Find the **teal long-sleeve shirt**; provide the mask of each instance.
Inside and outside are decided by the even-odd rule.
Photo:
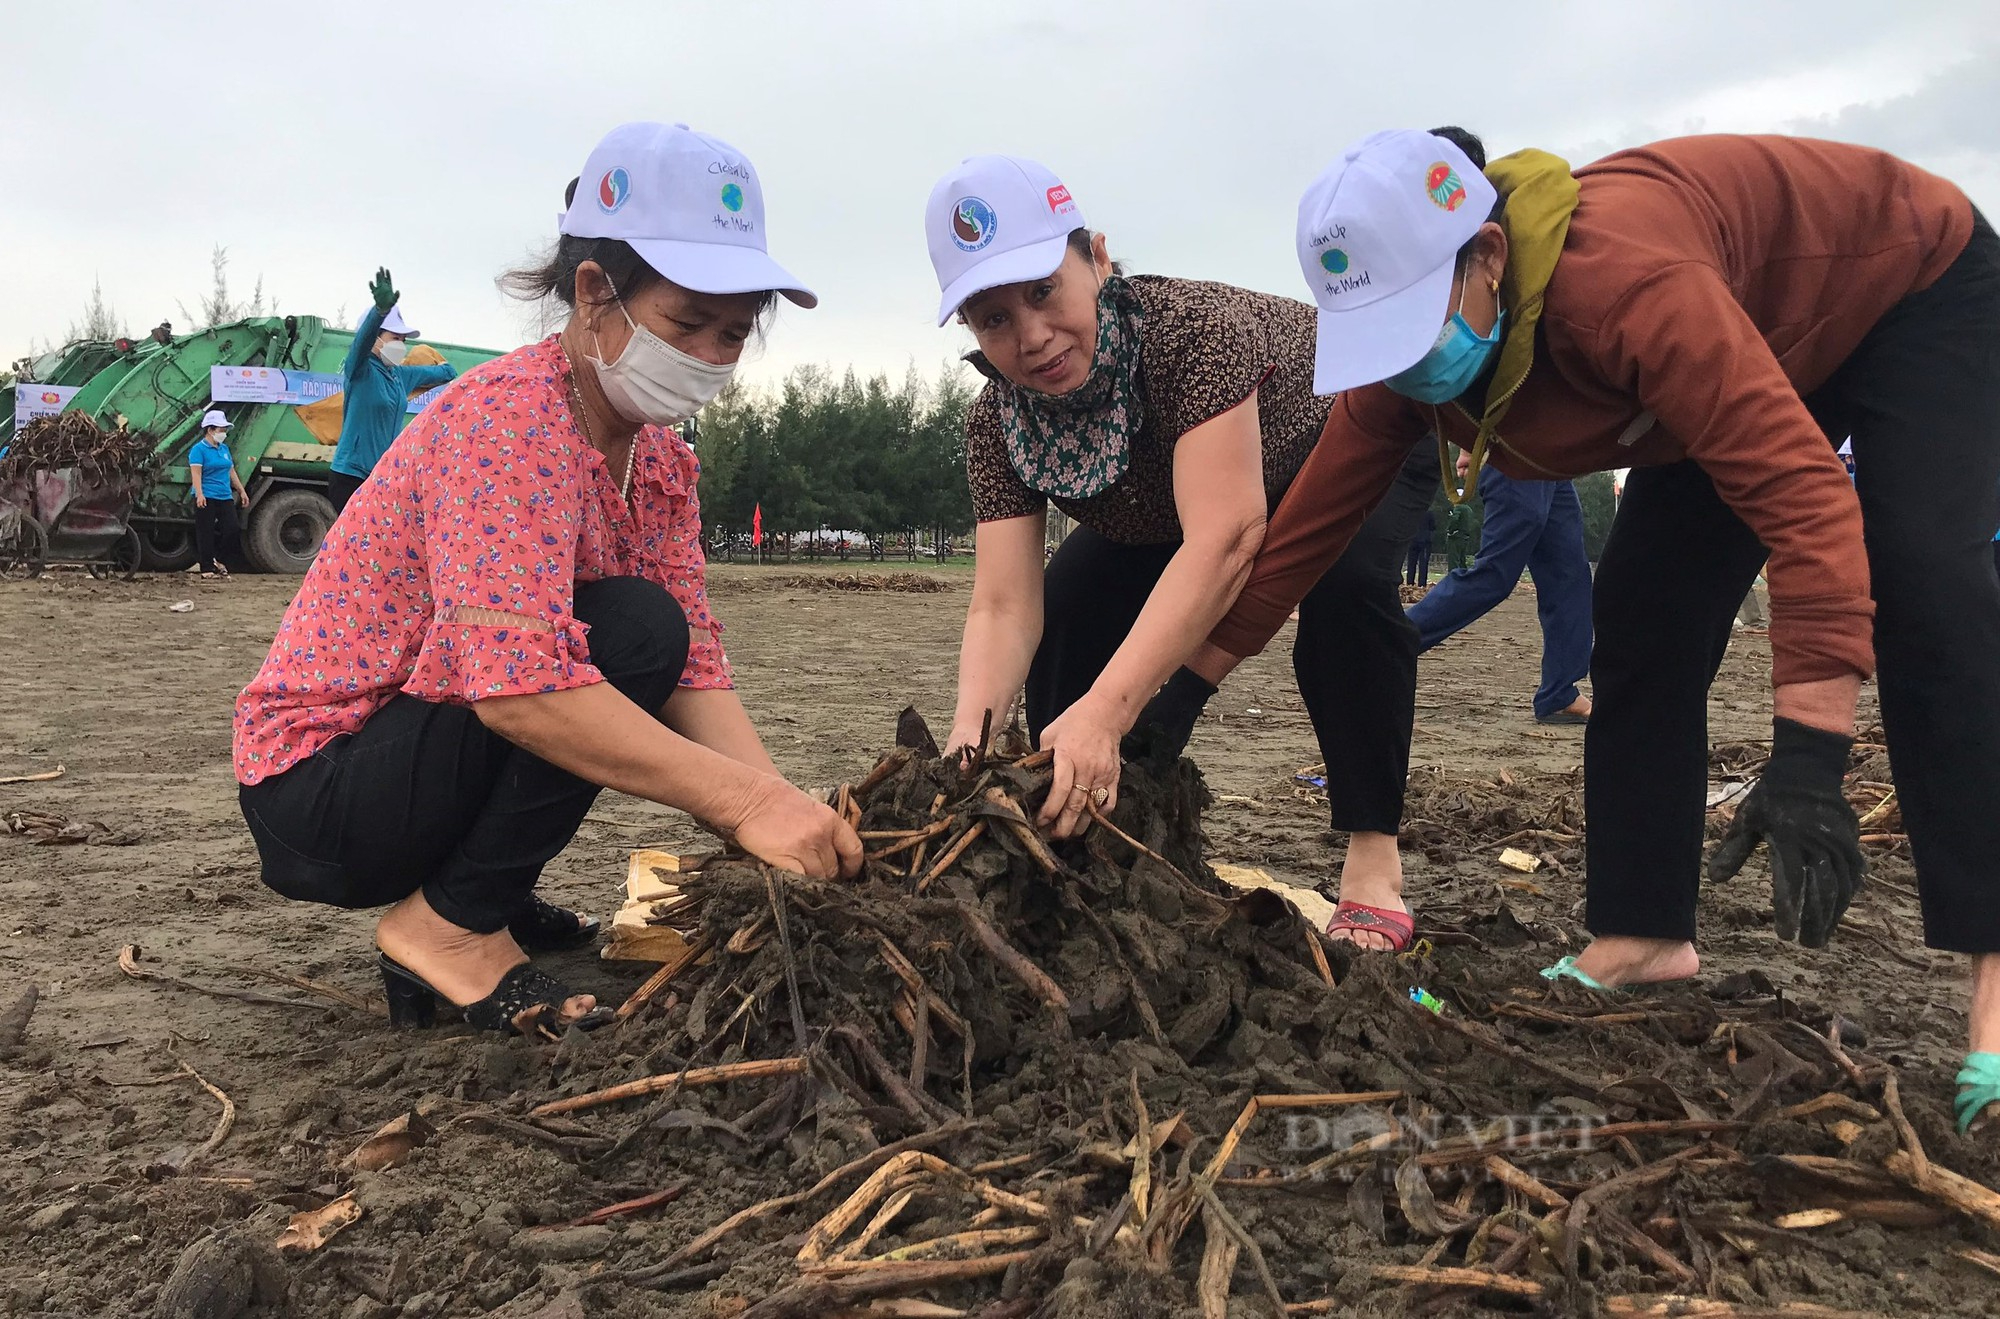
[[[331,470],[364,480],[403,427],[410,394],[451,381],[458,372],[450,364],[390,366],[372,351],[384,317],[382,310],[372,307],[355,333],[343,370],[344,410],[341,431]]]

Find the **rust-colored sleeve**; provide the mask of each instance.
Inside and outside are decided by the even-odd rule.
[[[1413,444],[1423,437],[1425,426],[1412,407],[1377,385],[1350,392],[1335,403],[1319,440],[1273,515],[1249,579],[1229,612],[1207,638],[1212,645],[1239,658],[1257,654],[1281,628],[1291,612],[1346,549],[1364,521],[1391,488]]]
[[[1696,261],[1665,268],[1635,285],[1612,307],[1599,338],[1606,379],[1633,392],[1711,478],[1719,495],[1768,547],[1773,681],[1778,685],[1873,673],[1873,607],[1859,501],[1843,465],[1757,329],[1714,267]]]

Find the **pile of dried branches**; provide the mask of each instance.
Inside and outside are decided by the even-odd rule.
[[[904,571],[881,573],[809,574],[788,574],[768,579],[768,584],[782,588],[829,592],[859,592],[940,593],[950,589],[949,582],[937,575]]]
[[[1488,853],[1511,846],[1536,854],[1558,869],[1580,863],[1583,828],[1583,797],[1581,772],[1519,775],[1504,768],[1491,778],[1472,781],[1449,775],[1440,767],[1422,767],[1412,770],[1408,783],[1402,846],[1422,851],[1431,861],[1446,865],[1476,853]]]
[[[1583,773],[1518,773],[1504,769],[1489,778],[1470,779],[1435,766],[1413,768],[1409,777],[1402,845],[1441,865],[1515,846],[1535,855],[1560,874],[1582,865],[1584,808]],[[1863,848],[1876,858],[1909,854],[1881,728],[1864,729],[1853,748],[1845,792],[1861,823]],[[1772,751],[1769,741],[1718,744],[1711,752],[1712,801],[1707,829],[1710,838],[1719,837],[1733,817],[1743,795],[1762,773]],[[1290,790],[1295,799],[1323,805],[1326,792],[1311,779],[1324,773],[1323,765],[1301,770]]]
[[[1053,843],[1030,823],[1050,777],[1042,755],[961,767],[903,749],[833,797],[870,848],[860,884],[810,882],[743,861],[713,860],[688,875],[675,911],[692,943],[623,1004],[620,1025],[577,1046],[561,1092],[526,1115],[583,1139],[568,1116],[651,1095],[751,1149],[840,1150],[839,1164],[813,1183],[745,1206],[650,1265],[610,1278],[630,1286],[685,1290],[748,1267],[762,1296],[745,1319],[828,1314],[881,1297],[929,1294],[967,1305],[999,1283],[982,1316],[1105,1313],[1124,1304],[1192,1304],[1221,1319],[1238,1284],[1289,1314],[1345,1313],[1369,1288],[1388,1284],[1627,1314],[1840,1314],[1836,1309],[1775,1309],[1789,1275],[1766,1267],[1829,1254],[1807,1231],[1840,1221],[1919,1226],[1959,1216],[2000,1228],[2000,1196],[1932,1159],[1899,1098],[1895,1068],[1856,1049],[1844,1025],[1769,990],[1721,1003],[1692,988],[1645,1003],[1609,1004],[1568,989],[1495,992],[1483,963],[1346,957],[1276,898],[1231,892],[1200,864],[1201,781],[1185,763],[1162,777],[1131,768],[1117,813],[1077,842]],[[1441,1012],[1411,1002],[1412,983],[1427,984]],[[852,1313],[974,1313],[935,1307]],[[1531,818],[1568,824],[1572,806]],[[1329,1137],[1301,1154],[1300,1130]]]
[[[1851,751],[1844,793],[1861,821],[1863,848],[1878,857],[1894,854],[1908,855],[1908,843],[1891,771],[1884,733],[1880,725],[1861,730]],[[1711,754],[1711,776],[1720,783],[1749,785],[1761,774],[1772,753],[1769,742],[1728,744],[1716,747]],[[1732,818],[1738,798],[1733,797],[1715,807],[1711,814],[1710,833],[1715,834]]]
[[[71,411],[33,420],[16,431],[5,457],[0,457],[0,485],[6,485],[32,472],[78,469],[87,483],[95,485],[138,484],[154,470],[156,438],[149,433],[124,429],[103,430],[84,412]]]
[[[0,814],[0,833],[23,836],[40,845],[67,845],[87,843],[115,846],[129,845],[140,841],[139,835],[127,829],[116,829],[100,821],[75,818],[42,811],[26,810]]]

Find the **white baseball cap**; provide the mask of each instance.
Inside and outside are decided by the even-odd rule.
[[[379,330],[409,338],[418,337],[418,333],[406,322],[401,313],[400,305],[391,307],[385,314]]]
[[[575,196],[561,220],[560,232],[574,237],[623,239],[659,274],[685,288],[704,293],[727,294],[776,290],[801,307],[816,307],[818,297],[769,257],[766,246],[764,197],[756,171],[739,151],[714,137],[692,131],[687,125],[634,122],[615,127],[591,152],[580,175]]]
[[[203,431],[213,428],[229,429],[233,427],[232,423],[227,420],[223,412],[219,410],[211,409],[204,414],[200,426]]]
[[[1446,318],[1457,253],[1488,219],[1498,192],[1460,148],[1444,138],[1420,130],[1392,130],[1374,134],[1353,145],[1307,189],[1300,203],[1296,239],[1300,264],[1319,309],[1314,391],[1322,395],[1377,382],[1415,365],[1437,341]]]
[[[1007,284],[1045,278],[1061,266],[1069,233],[1087,223],[1063,182],[1042,164],[1022,158],[999,155],[969,157],[936,184],[927,203],[925,223],[930,255],[942,292],[938,323],[942,327],[972,295]]]

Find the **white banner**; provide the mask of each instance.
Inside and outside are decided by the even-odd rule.
[[[219,366],[211,366],[211,399],[216,402],[247,402],[298,406],[314,402],[341,392],[341,378],[336,374],[287,370],[257,366]]]
[[[81,387],[17,382],[15,389],[15,403],[14,420],[17,428],[39,418],[54,415],[62,410],[79,391]]]

